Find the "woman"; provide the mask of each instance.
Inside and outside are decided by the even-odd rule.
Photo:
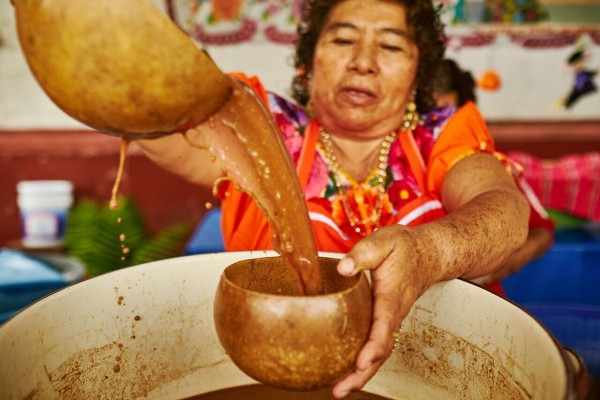
[[[462,109],[446,121],[423,125],[417,115],[433,106],[428,79],[435,66],[443,57],[443,34],[435,9],[429,1],[315,0],[301,25],[297,56],[298,77],[295,82],[295,93],[309,101],[312,116],[308,122],[301,117],[289,118],[285,103],[274,104],[273,112],[294,161],[302,158],[309,171],[305,194],[319,250],[346,252],[337,269],[343,275],[353,275],[362,270],[371,270],[375,302],[373,323],[369,339],[358,356],[354,370],[334,385],[333,393],[338,399],[365,385],[392,352],[394,345],[394,334],[416,300],[434,283],[459,277],[474,278],[491,274],[504,259],[523,243],[527,235],[528,205],[503,167],[492,154],[493,144],[475,107]],[[221,165],[206,154],[189,146],[179,134],[154,141],[140,142],[147,154],[159,164],[193,181],[209,186],[221,175]],[[223,230],[227,250],[270,247],[270,234],[251,199],[230,186],[223,202]],[[217,118],[198,129],[205,132],[230,128],[218,124]],[[242,78],[260,93],[265,94],[257,80]],[[304,143],[316,142],[306,149],[312,156],[298,157]]]

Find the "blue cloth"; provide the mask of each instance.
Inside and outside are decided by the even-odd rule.
[[[214,208],[208,211],[194,232],[192,236],[186,245],[185,252],[186,255],[201,254],[217,252],[221,252],[225,250],[221,229],[221,212],[220,208]]]
[[[61,272],[38,260],[31,258],[24,253],[18,250],[6,249],[0,249],[0,287],[6,287],[10,285],[27,283],[42,282],[66,282]]]
[[[0,325],[16,313],[22,308],[30,304],[48,294],[67,284],[67,280],[60,271],[42,261],[32,257],[21,251],[9,249],[0,249]]]
[[[554,246],[541,258],[531,262],[516,274],[504,280],[503,285],[508,298],[524,308],[550,330],[562,344],[574,350],[583,357],[592,376],[600,377],[600,292],[597,287],[600,282],[600,224],[586,224],[580,228],[556,231]]]
[[[502,282],[508,298],[522,305],[537,304],[572,304],[594,306],[600,307],[600,293],[597,289],[600,278],[600,224],[589,224],[580,228],[565,230],[556,230],[555,235],[555,242],[549,251],[541,258],[531,262],[516,274],[509,277]]]

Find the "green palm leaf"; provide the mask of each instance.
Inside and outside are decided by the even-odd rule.
[[[133,265],[145,263],[164,259],[176,257],[182,254],[184,245],[191,231],[190,225],[185,223],[181,223],[167,229],[141,245],[134,254],[132,258]]]
[[[106,203],[101,203],[91,200],[84,200],[78,203],[70,212],[67,221],[65,237],[65,247],[69,254],[80,259],[85,264],[88,274],[94,276],[141,263],[179,256],[191,231],[191,227],[187,224],[178,224],[161,233],[155,238],[149,238],[141,214],[137,205],[132,199],[121,198],[119,209],[111,210]]]

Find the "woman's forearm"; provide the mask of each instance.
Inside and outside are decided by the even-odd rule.
[[[202,149],[202,129],[212,129],[202,123],[197,129],[186,133],[188,140],[183,134],[177,133],[156,139],[148,140],[138,140],[135,142],[142,150],[148,158],[161,167],[170,172],[181,177],[190,182],[206,187],[211,187],[214,182],[222,173],[222,168],[219,162],[215,157],[211,156],[207,150]]]
[[[420,243],[430,247],[436,251],[426,253],[433,254],[430,261],[435,263],[440,275],[437,280],[446,280],[458,277],[475,278],[492,273],[517,249],[522,246],[527,237],[529,208],[519,192],[493,191],[482,194],[442,219],[416,228]],[[507,203],[513,204],[513,207],[505,207]]]
[[[470,156],[462,161],[449,172],[442,192],[449,214],[445,217],[414,229],[419,238],[418,242],[430,259],[424,261],[436,264],[431,268],[439,268],[439,280],[453,279],[457,277],[474,278],[492,273],[516,250],[525,243],[528,231],[529,207],[525,198],[518,190],[511,178],[493,156],[485,154]],[[463,182],[469,182],[468,187],[464,186]]]

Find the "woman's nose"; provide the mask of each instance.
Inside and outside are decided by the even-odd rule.
[[[376,57],[376,48],[374,45],[366,43],[358,43],[354,49],[353,56],[349,64],[349,68],[361,74],[372,74],[378,72],[378,67]]]

